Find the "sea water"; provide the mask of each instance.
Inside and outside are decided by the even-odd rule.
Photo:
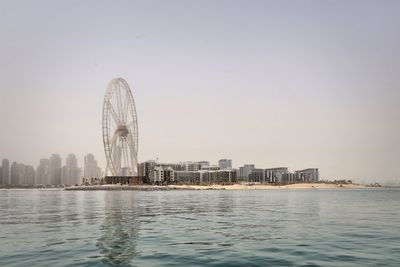
[[[51,190],[0,190],[0,266],[396,266],[400,266],[400,189],[303,189],[291,190],[167,191],[73,191]]]

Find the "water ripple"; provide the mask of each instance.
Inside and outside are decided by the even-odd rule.
[[[124,191],[94,192],[30,190],[0,190],[0,266],[206,266],[400,266],[400,190],[287,190],[265,191],[188,191],[144,192]]]

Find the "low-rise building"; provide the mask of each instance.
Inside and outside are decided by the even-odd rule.
[[[202,167],[202,170],[211,171],[216,171],[221,169],[220,166],[214,165],[209,165],[211,166],[206,166]]]
[[[208,161],[199,161],[197,162],[200,166],[200,169],[204,169],[202,168],[206,167],[210,166],[210,162]]]
[[[237,182],[237,170],[216,170],[212,171],[206,170],[201,170],[199,171],[181,171],[175,172],[175,179],[178,184],[190,184],[201,185],[220,184],[224,184]]]
[[[175,171],[182,171],[186,170],[186,165],[182,163],[161,163],[157,165],[164,167],[165,168],[169,167],[173,169]]]
[[[278,167],[276,168],[271,168],[265,169],[265,175],[266,183],[282,183],[283,181],[283,176],[288,173],[288,168],[286,167]]]
[[[264,169],[256,168],[251,171],[251,172],[248,176],[248,180],[249,182],[260,183],[265,183],[265,173]]]
[[[228,169],[232,168],[232,160],[230,159],[221,159],[220,161],[219,159],[218,165],[219,165],[221,169]]]
[[[202,179],[201,183],[204,184],[228,184],[237,182],[237,170],[231,169],[224,169],[226,170],[208,171],[204,171],[202,174]]]
[[[144,183],[165,185],[168,184],[191,184],[198,185],[221,184],[235,183],[241,180],[257,183],[282,184],[287,184],[299,182],[315,182],[319,180],[319,176],[318,169],[314,168],[300,170],[293,173],[289,172],[287,167],[267,168],[265,169],[257,168],[252,164],[247,164],[237,170],[230,168],[221,168],[221,166],[211,166],[207,163],[203,164],[200,162],[190,162],[174,164],[158,163],[154,161],[149,161],[139,164],[139,177],[143,178]]]
[[[298,180],[301,182],[318,182],[319,180],[319,169],[317,168],[306,168],[308,169],[299,170],[294,172],[298,175]]]
[[[149,182],[152,184],[156,184],[160,185],[165,184],[171,184],[175,182],[175,177],[174,175],[175,171],[170,167],[156,166],[155,165],[151,171],[150,169],[149,178]]]
[[[202,183],[202,172],[200,171],[176,171],[175,174],[175,180],[177,184],[193,184],[198,185]]]
[[[299,175],[296,173],[289,172],[282,175],[282,182],[280,183],[287,184],[291,184],[299,182]]]
[[[156,162],[152,160],[148,160],[150,161],[143,162],[139,164],[138,169],[138,176],[143,177],[144,177],[145,183],[151,184],[150,179],[150,173],[153,169],[155,165],[156,167]]]
[[[250,174],[248,176],[248,181],[250,182],[265,183],[283,183],[285,175],[288,174],[288,168],[286,167],[277,167],[279,168],[255,169],[257,168],[252,169]]]
[[[249,174],[255,169],[255,165],[253,164],[246,164],[242,167],[239,167],[238,175],[238,179],[242,180],[246,180],[247,181],[249,177]]]

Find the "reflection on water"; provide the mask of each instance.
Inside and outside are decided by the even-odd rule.
[[[97,245],[103,257],[102,261],[107,264],[128,266],[133,258],[137,255],[136,247],[136,243],[139,233],[139,229],[137,205],[135,198],[135,194],[131,192],[106,192],[105,197],[105,216],[103,224],[100,227],[102,235],[98,240]]]
[[[106,191],[14,190],[0,190],[0,266],[180,266],[379,266],[400,266],[400,190],[317,190],[225,191],[150,191],[146,192],[124,191]]]

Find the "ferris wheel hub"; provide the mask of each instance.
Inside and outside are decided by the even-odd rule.
[[[116,134],[120,136],[126,137],[129,133],[129,132],[128,128],[124,125],[119,125],[115,132],[115,134]]]

